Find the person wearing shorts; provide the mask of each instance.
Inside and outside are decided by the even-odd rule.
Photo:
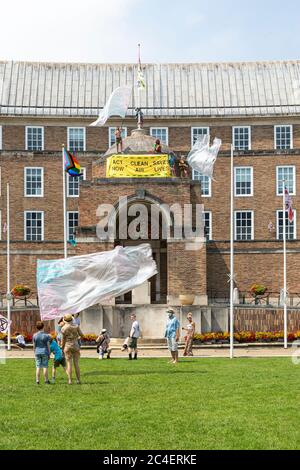
[[[129,352],[129,360],[133,360],[131,359],[137,360],[138,351],[137,350],[138,339],[140,336],[140,328],[139,323],[136,318],[136,314],[131,314],[131,318],[132,324],[129,336],[128,346]],[[134,356],[132,356],[133,354],[134,352]]]
[[[65,315],[64,320],[65,326],[61,329],[62,337],[62,344],[61,346],[65,356],[67,365],[68,382],[71,386],[72,382],[72,362],[74,362],[74,366],[76,375],[76,380],[77,384],[80,384],[80,371],[79,364],[80,352],[80,348],[78,340],[84,336],[78,325],[74,325],[72,315]]]
[[[178,319],[176,318],[175,313],[173,309],[168,309],[167,314],[168,314],[168,318],[166,326],[165,336],[166,340],[167,338],[168,348],[171,354],[172,358],[171,362],[175,364],[179,363],[178,362],[178,343],[180,335],[180,324]]]
[[[66,361],[62,351],[57,342],[53,339],[52,339],[50,343],[50,353],[54,353],[54,360],[52,370],[52,383],[55,383],[56,377],[56,368],[57,370],[61,365],[66,373]]]
[[[39,321],[36,325],[38,332],[34,334],[33,339],[33,344],[36,362],[36,383],[39,384],[40,382],[40,377],[41,369],[43,369],[44,380],[45,384],[50,384],[48,377],[48,365],[50,354],[50,342],[52,337],[44,332],[44,323]]]

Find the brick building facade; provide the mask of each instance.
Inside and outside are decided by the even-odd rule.
[[[208,241],[200,254],[186,251],[183,243],[166,243],[161,245],[161,279],[152,302],[178,304],[178,294],[189,293],[195,294],[195,304],[202,305],[219,298],[227,298],[229,293],[228,283],[230,238],[230,149],[233,142],[235,149],[235,218],[236,284],[241,292],[247,292],[252,284],[258,282],[264,284],[277,296],[283,284],[282,255],[282,177],[286,179],[293,201],[296,217],[294,225],[288,227],[288,285],[290,293],[299,293],[300,243],[299,239],[300,209],[300,98],[297,91],[300,62],[289,62],[237,64],[203,64],[145,65],[147,92],[141,97],[145,117],[144,132],[158,138],[177,154],[187,154],[196,136],[205,133],[222,138],[222,149],[215,165],[214,180],[210,181],[194,173],[187,179],[119,181],[105,180],[105,154],[114,142],[114,128],[122,123],[115,117],[102,128],[89,127],[113,89],[120,84],[136,84],[136,67],[132,65],[46,64],[1,62],[0,67],[0,150],[1,187],[0,206],[2,226],[6,218],[6,182],[11,185],[11,211],[12,285],[25,282],[35,291],[35,271],[37,258],[57,258],[63,256],[63,226],[61,149],[62,143],[75,151],[84,170],[84,181],[68,183],[67,209],[69,214],[70,239],[77,225],[77,247],[67,247],[71,255],[113,248],[113,244],[101,242],[90,229],[97,224],[96,209],[101,202],[116,205],[120,196],[133,197],[143,191],[146,202],[160,201],[164,203],[203,203],[206,214]],[[0,244],[0,292],[5,292],[6,278],[5,233]],[[136,126],[134,107],[135,95],[123,125],[128,136]],[[269,231],[270,221],[274,229]]]

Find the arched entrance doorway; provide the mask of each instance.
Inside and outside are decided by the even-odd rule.
[[[147,243],[151,245],[154,260],[156,261],[158,274],[150,279],[150,294],[151,304],[166,304],[168,291],[167,260],[167,240],[163,235],[163,215],[159,208],[159,204],[151,198],[141,199],[134,197],[127,200],[127,207],[126,220],[123,212],[121,223],[120,211],[125,209],[118,206],[117,212],[116,227],[117,237],[115,241],[115,246],[129,246]],[[116,298],[116,304],[132,304],[132,291],[123,296]],[[156,207],[156,212],[159,218],[153,224],[153,212],[151,208],[154,204]],[[126,225],[127,238],[123,238],[125,234],[124,225]],[[143,207],[142,213],[138,211],[139,205]],[[120,231],[120,223],[124,224]],[[122,232],[122,238],[118,237]]]

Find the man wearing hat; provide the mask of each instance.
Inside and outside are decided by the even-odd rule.
[[[171,362],[175,364],[178,363],[178,343],[180,335],[180,324],[178,319],[176,318],[175,313],[173,309],[170,308],[167,310],[168,318],[166,326],[165,337],[167,340],[169,351],[171,352],[172,360]]]
[[[97,345],[97,352],[99,355],[99,359],[103,359],[105,354],[107,354],[107,359],[110,359],[111,351],[109,347],[110,342],[110,338],[108,334],[106,329],[102,329],[102,330],[99,336],[96,341]]]

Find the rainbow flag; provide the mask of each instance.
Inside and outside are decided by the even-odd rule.
[[[64,149],[64,161],[65,171],[72,177],[77,177],[82,176],[81,169],[81,167],[79,163],[72,153]]]

